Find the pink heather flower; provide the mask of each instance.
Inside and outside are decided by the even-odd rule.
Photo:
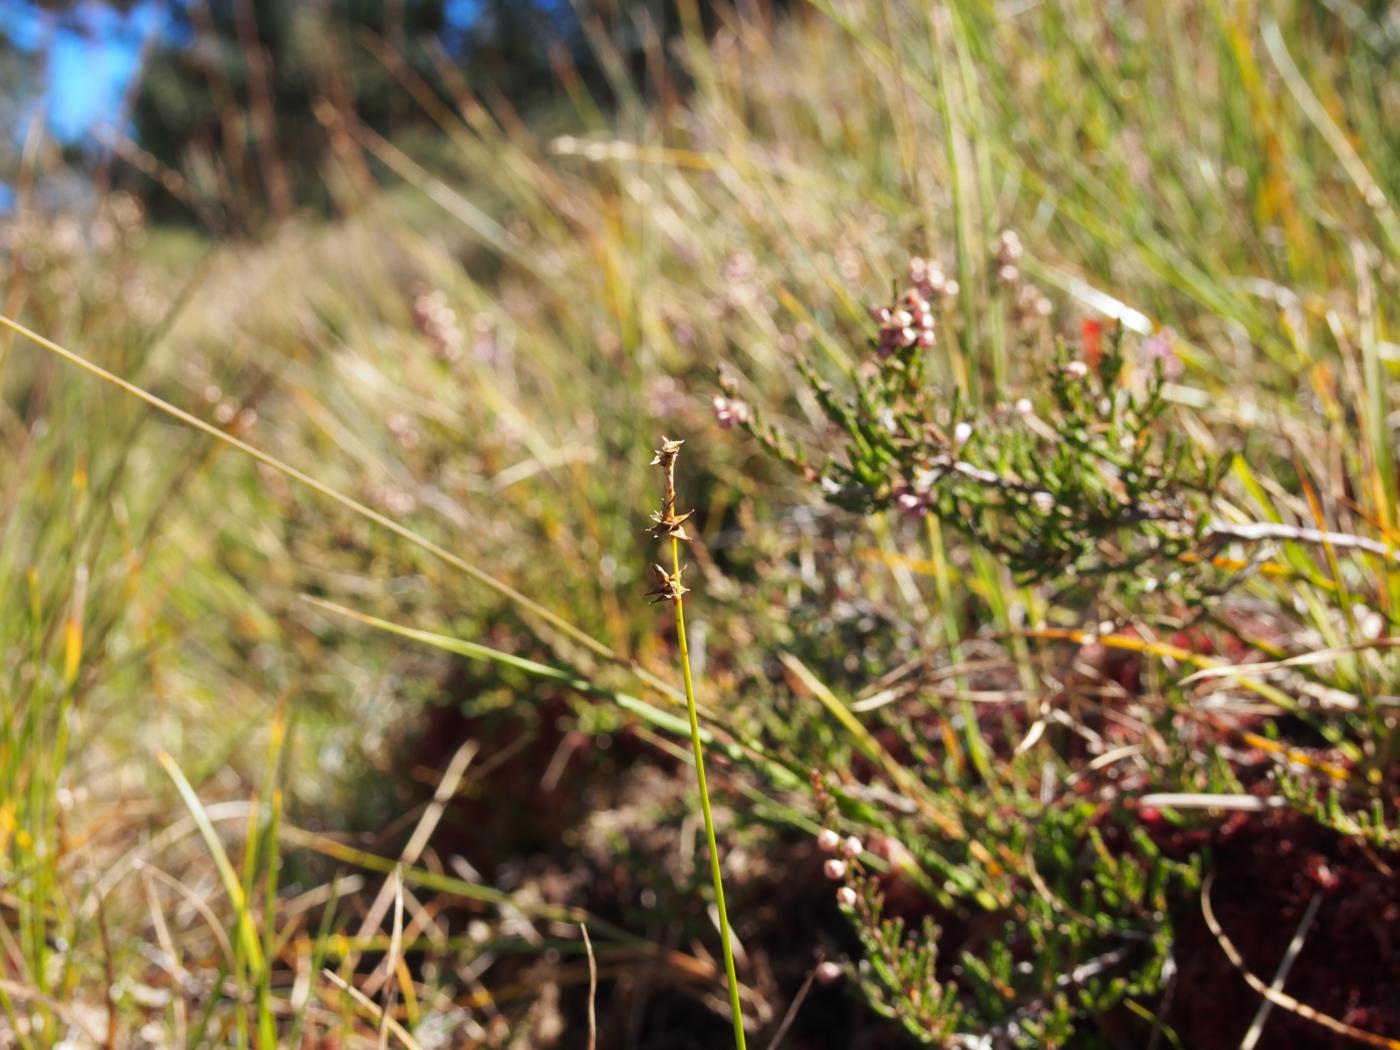
[[[456,360],[461,354],[465,339],[456,313],[449,304],[446,294],[440,289],[416,296],[412,309],[413,323],[438,358],[447,361]]]
[[[820,963],[815,970],[815,980],[823,985],[829,985],[840,979],[843,973],[842,967],[838,963],[828,960]]]
[[[914,492],[905,491],[898,494],[895,498],[895,502],[899,509],[909,516],[918,518],[924,516],[928,512],[928,507],[924,499]]]
[[[828,828],[822,828],[817,837],[817,843],[820,850],[827,853],[833,853],[837,851],[841,841],[840,837],[836,831]]]
[[[847,908],[854,907],[857,897],[855,890],[848,886],[841,886],[836,893],[836,898],[839,905]]]
[[[715,396],[712,403],[716,420],[722,428],[728,429],[737,424],[741,425],[748,422],[750,414],[749,406],[741,399]]]
[[[848,837],[841,843],[841,851],[844,857],[848,859],[854,859],[860,856],[863,851],[863,844],[859,837],[853,835]]]
[[[927,297],[916,287],[906,291],[894,308],[879,307],[872,310],[871,315],[880,326],[877,344],[879,356],[883,359],[902,349],[932,346],[935,321]]]
[[[957,423],[954,429],[953,440],[955,449],[960,449],[965,445],[972,435],[972,427],[970,423],[964,421]]]
[[[931,298],[934,294],[942,292],[947,279],[941,268],[936,264],[919,257],[915,257],[910,260],[908,271],[908,277],[913,289],[926,298]]]
[[[832,858],[825,861],[823,868],[824,873],[827,878],[836,881],[842,880],[845,876],[847,872],[847,865],[845,861],[836,858]]]
[[[1159,359],[1163,365],[1164,376],[1171,378],[1179,376],[1182,370],[1182,362],[1174,350],[1168,332],[1152,334],[1143,345],[1143,356],[1151,366]]]
[[[1081,380],[1087,377],[1089,373],[1089,367],[1085,362],[1078,360],[1074,360],[1067,363],[1064,367],[1065,372],[1071,379]]]

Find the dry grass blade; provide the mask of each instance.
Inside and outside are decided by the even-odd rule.
[[[385,963],[386,973],[395,974],[401,960],[403,925],[403,914],[404,894],[402,865],[396,867],[391,881],[394,910],[389,950],[386,956]],[[389,1024],[393,1007],[395,986],[392,978],[387,984],[385,1002],[381,1014],[378,1033],[378,1050],[386,1050],[388,1044]]]
[[[217,916],[204,898],[184,882],[149,864],[142,862],[137,866],[150,893],[150,881],[159,881],[177,893],[205,922],[219,948],[226,965],[232,971],[234,956],[233,947]],[[151,895],[151,905],[154,910],[156,901]]]
[[[146,841],[133,848],[104,871],[94,887],[92,893],[84,903],[81,914],[86,918],[94,916],[98,900],[114,891],[127,875],[142,868],[148,858],[156,856],[179,841],[200,830],[199,822],[192,816],[171,824]],[[203,807],[203,818],[212,824],[246,822],[253,804],[243,800],[228,800]]]
[[[479,749],[475,741],[469,739],[456,750],[439,782],[432,799],[422,815],[399,857],[400,865],[415,865],[439,823],[448,803],[456,793],[467,770]],[[385,881],[361,924],[359,938],[366,938],[379,928],[391,905],[400,911],[402,904],[402,867],[398,867],[391,879]],[[391,957],[387,957],[366,982],[366,994],[374,996],[381,981],[392,976]],[[348,965],[353,967],[356,961],[353,957]]]
[[[413,1036],[402,1024],[384,1011],[372,1000],[367,997],[357,988],[347,982],[332,970],[323,968],[321,975],[350,997],[376,1025],[384,1024],[387,1032],[392,1033],[407,1050],[424,1050]]]
[[[1314,894],[1278,968],[1270,988],[1275,992],[1281,992],[1294,963],[1301,951],[1309,931],[1323,900],[1323,893]],[[1238,1050],[1252,1050],[1256,1046],[1273,1007],[1272,1001],[1266,998],[1261,1004]]]
[[[1320,650],[1282,659],[1257,663],[1210,667],[1197,671],[1181,681],[1182,686],[1205,680],[1222,677],[1241,677],[1266,674],[1276,670],[1296,667],[1315,666],[1332,662],[1352,654],[1370,650],[1391,648],[1400,646],[1400,637],[1387,637],[1345,646]]]
[[[1334,1033],[1367,1045],[1394,1050],[1400,1050],[1400,1041],[1377,1035],[1354,1027],[1321,1012],[1289,995],[1268,985],[1250,970],[1244,958],[1225,932],[1214,912],[1210,900],[1210,893],[1214,877],[1213,871],[1202,881],[1201,892],[1202,914],[1208,928],[1231,963],[1250,987],[1270,1002],[1296,1015],[1321,1026]]]
[[[586,924],[580,924],[580,929],[585,948],[588,963],[589,975],[589,988],[587,1004],[588,1050],[596,1050],[597,1030],[596,1005],[598,974],[597,962]]]
[[[768,1050],[777,1050],[791,1027],[797,1016],[816,979],[817,971],[814,966],[807,975],[780,1022],[768,1046]]]
[[[1140,796],[1138,804],[1145,807],[1205,810],[1223,810],[1237,812],[1262,812],[1286,806],[1286,800],[1280,797],[1264,797],[1244,794],[1172,793],[1153,793]]]

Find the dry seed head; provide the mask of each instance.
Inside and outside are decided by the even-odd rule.
[[[684,443],[683,439],[674,440],[666,438],[663,434],[661,448],[654,450],[653,465],[661,465],[664,471],[671,472],[679,452],[680,446]]]
[[[664,486],[663,505],[661,511],[651,514],[654,525],[650,531],[658,538],[689,539],[682,526],[692,512],[678,514],[675,507],[676,497],[674,478],[675,463],[683,440],[670,440],[663,436],[661,447],[656,450],[652,463],[662,467]]]
[[[683,522],[691,516],[692,512],[676,515],[672,513],[669,517],[660,512],[653,512],[650,516],[654,523],[650,531],[657,539],[674,538],[688,541],[689,537],[683,527]]]
[[[678,601],[689,589],[683,585],[680,578],[684,570],[684,566],[674,575],[670,573],[662,566],[658,564],[653,564],[652,569],[657,581],[657,586],[655,590],[648,592],[653,604],[668,601]]]

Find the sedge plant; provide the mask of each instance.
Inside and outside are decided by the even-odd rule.
[[[736,1048],[745,1049],[744,1028],[712,811],[707,785],[702,744],[684,619],[683,596],[687,591],[682,582],[682,567],[680,559],[680,540],[688,538],[683,527],[691,512],[678,513],[676,509],[675,466],[682,441],[663,438],[661,446],[655,453],[653,464],[661,467],[664,484],[662,511],[653,514],[653,534],[659,539],[669,540],[671,563],[669,572],[660,564],[653,566],[659,582],[653,594],[655,601],[670,601],[673,607],[700,802],[703,816],[719,923]]]

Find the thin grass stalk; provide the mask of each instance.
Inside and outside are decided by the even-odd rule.
[[[654,462],[661,465],[666,484],[662,513],[653,515],[656,535],[669,537],[671,549],[671,572],[657,567],[660,584],[656,592],[659,600],[670,600],[673,606],[695,768],[709,854],[712,880],[717,908],[736,1048],[743,1050],[746,1046],[739,989],[732,948],[730,929],[724,895],[720,862],[705,771],[703,749],[684,619],[683,596],[686,590],[681,581],[680,540],[687,537],[682,526],[689,514],[677,515],[675,507],[674,466],[681,442],[663,439],[662,448],[657,451]]]
[[[719,856],[706,778],[691,667],[686,637],[682,597],[678,593],[673,600],[677,633],[698,786],[710,859],[711,872],[717,906],[736,1046],[744,1050],[745,1042],[740,999],[723,888]],[[679,539],[672,537],[672,555],[673,573],[680,574]]]

